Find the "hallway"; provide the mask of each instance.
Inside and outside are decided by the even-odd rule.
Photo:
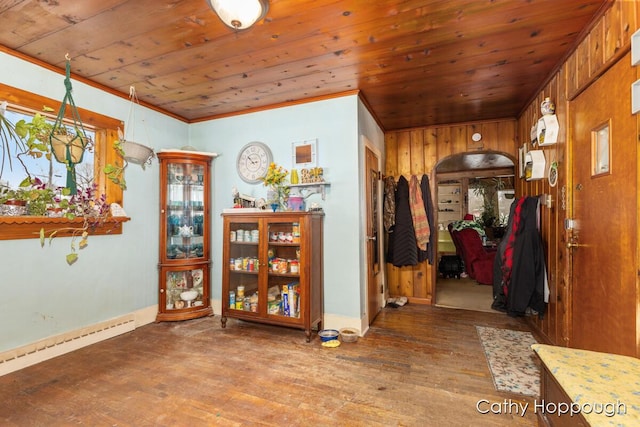
[[[441,307],[479,311],[485,312],[498,313],[497,311],[491,309],[491,305],[493,301],[492,286],[478,284],[475,280],[468,278],[460,278],[462,279],[451,278],[447,279],[438,277],[436,284],[436,306]]]

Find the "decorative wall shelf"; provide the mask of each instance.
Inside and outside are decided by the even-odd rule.
[[[531,150],[526,154],[525,158],[526,160],[525,177],[527,181],[538,180],[545,178],[546,168],[546,161],[543,150]]]
[[[327,182],[315,182],[313,183],[291,184],[288,186],[291,188],[299,188],[300,192],[305,199],[309,197],[310,195],[315,194],[321,194],[322,200],[325,200],[326,191],[325,188],[331,184]]]
[[[557,142],[559,133],[559,125],[557,117],[555,114],[547,114],[538,120],[536,128],[537,138],[537,144],[539,147],[551,145],[555,144]]]

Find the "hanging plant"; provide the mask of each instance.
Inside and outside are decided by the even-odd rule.
[[[123,158],[128,162],[141,165],[144,170],[146,165],[150,165],[152,160],[155,156],[153,149],[147,146],[135,141],[135,120],[136,110],[140,105],[134,86],[130,86],[129,98],[130,97],[129,111],[126,130],[124,135],[118,128],[120,141],[119,142],[119,148],[121,149]],[[145,121],[143,116],[142,121],[144,126]],[[145,125],[145,132],[148,138]]]
[[[72,88],[70,76],[70,59],[67,53],[66,57],[66,70],[64,83],[66,91],[59,111],[57,117],[50,134],[49,139],[55,159],[59,162],[65,164],[67,168],[67,178],[66,185],[73,194],[77,191],[75,165],[81,162],[86,148],[90,145],[91,141],[85,131],[72,95]],[[71,109],[71,114],[73,122],[73,126],[69,126],[64,123],[67,102]]]
[[[150,164],[155,156],[153,149],[145,145],[132,141],[135,137],[134,122],[135,124],[135,112],[136,106],[140,106],[134,86],[130,86],[130,105],[128,119],[127,121],[128,125],[130,139],[127,139],[125,135],[119,127],[118,130],[118,140],[114,142],[113,146],[115,151],[124,159],[122,165],[116,164],[107,164],[104,169],[107,178],[124,189],[126,189],[126,182],[124,172],[127,167],[129,162],[141,165],[143,170]],[[144,125],[144,117],[142,120]]]

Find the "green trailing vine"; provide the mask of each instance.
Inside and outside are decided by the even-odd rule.
[[[105,166],[103,171],[108,179],[115,184],[120,186],[123,190],[127,190],[125,177],[124,172],[128,164],[127,160],[125,158],[125,154],[122,145],[123,139],[119,139],[114,142],[113,147],[116,152],[122,157],[123,161],[122,165],[112,164],[110,163]]]

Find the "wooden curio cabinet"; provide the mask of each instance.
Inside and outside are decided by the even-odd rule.
[[[180,150],[160,151],[157,156],[160,164],[160,208],[159,281],[159,308],[156,321],[176,321],[196,318],[213,314],[210,302],[210,270],[211,262],[210,239],[210,194],[211,166],[215,153],[211,155]]]
[[[224,213],[223,256],[222,299],[222,327],[226,327],[227,317],[303,329],[309,343],[313,327],[321,328],[323,312],[323,213],[298,212],[266,213]]]

